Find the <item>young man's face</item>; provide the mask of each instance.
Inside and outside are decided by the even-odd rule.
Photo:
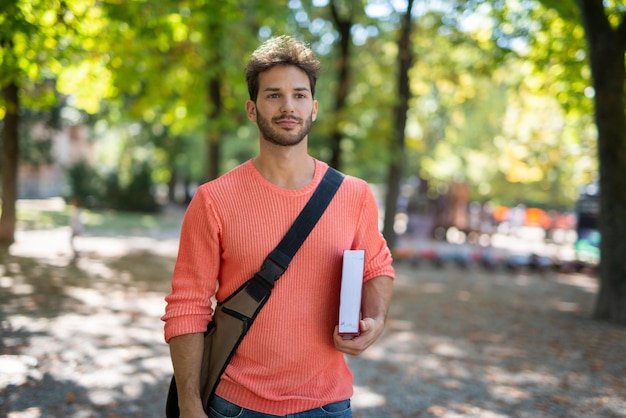
[[[292,146],[300,143],[305,139],[310,131],[312,123],[316,118],[318,102],[313,100],[308,77],[305,72],[294,66],[278,65],[259,75],[259,91],[256,102],[248,101],[246,107],[249,119],[257,123],[262,138],[274,144],[284,146]]]

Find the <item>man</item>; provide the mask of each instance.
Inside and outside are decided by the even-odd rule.
[[[292,37],[282,36],[267,41],[253,53],[245,71],[251,100],[246,101],[247,116],[258,125],[260,146],[258,156],[199,188],[188,208],[182,225],[179,251],[165,314],[165,337],[170,346],[182,418],[207,416],[201,405],[199,390],[200,361],[203,345],[203,333],[212,317],[211,296],[222,302],[257,271],[265,258],[283,237],[321,180],[329,166],[308,155],[308,134],[317,116],[318,104],[314,97],[316,81],[320,70],[319,61],[306,45]],[[320,416],[351,417],[350,406],[353,378],[343,354],[359,355],[382,334],[391,296],[394,272],[390,253],[378,229],[377,205],[368,185],[359,179],[347,175],[333,200],[276,285],[272,294],[226,369],[211,405],[211,416],[263,417],[268,416]],[[352,339],[342,339],[337,330],[342,259],[344,249],[365,249],[365,262],[360,335]]]

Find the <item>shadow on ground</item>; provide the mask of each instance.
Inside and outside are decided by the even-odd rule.
[[[355,373],[354,411],[357,418],[386,417],[620,417],[626,410],[626,328],[588,320],[598,287],[595,278],[580,275],[486,272],[477,268],[462,270],[452,266],[438,269],[398,262],[396,286],[387,329],[379,342],[360,357],[348,359]],[[66,258],[46,259],[6,256],[0,267],[0,417],[18,418],[49,417],[161,417],[172,368],[162,334],[163,297],[167,293],[175,258],[140,248],[114,256],[103,256],[94,251],[85,252],[75,264]]]
[[[164,408],[164,397],[171,372],[168,350],[162,339],[162,326],[159,318],[163,311],[163,297],[168,290],[174,259],[144,251],[135,251],[119,257],[104,259],[88,253],[74,263],[69,260],[57,260],[59,266],[32,258],[8,256],[4,258],[0,284],[0,302],[2,309],[0,316],[0,417],[160,417]]]

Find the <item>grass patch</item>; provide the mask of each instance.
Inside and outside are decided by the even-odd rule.
[[[52,210],[29,208],[18,208],[16,213],[18,229],[29,230],[54,228],[64,226],[69,226],[71,215],[70,210]]]
[[[130,212],[85,210],[82,217],[86,230],[100,233],[109,232],[119,232],[137,234],[153,231],[174,229],[178,229],[180,225],[180,220],[172,217],[161,214],[146,214]]]
[[[109,235],[119,233],[132,235],[172,229],[176,230],[180,228],[181,215],[177,213],[164,213],[152,214],[106,210],[99,210],[83,209],[81,217],[86,233],[92,233]],[[71,205],[67,205],[61,200],[55,200],[47,199],[38,201],[20,200],[16,206],[17,228],[23,230],[50,229],[50,228],[69,227],[74,209]]]

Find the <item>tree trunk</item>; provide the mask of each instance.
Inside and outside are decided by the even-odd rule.
[[[18,133],[19,125],[19,104],[18,87],[14,81],[3,88],[3,94],[6,107],[6,112],[4,120],[3,145],[2,186],[2,212],[0,218],[0,249],[7,249],[14,241],[14,237],[16,222],[17,176],[19,149],[19,137]]]
[[[212,180],[220,176],[221,138],[222,129],[221,126],[220,117],[223,112],[223,105],[221,91],[222,80],[221,79],[221,70],[222,66],[220,54],[220,46],[222,34],[222,28],[220,22],[212,18],[209,23],[207,34],[207,48],[208,58],[206,63],[208,76],[207,89],[207,97],[209,112],[207,119],[208,138],[207,155],[207,180]]]
[[[334,116],[333,130],[331,134],[331,148],[332,152],[329,164],[338,170],[342,170],[341,147],[341,140],[343,136],[342,132],[340,128],[341,116],[344,111],[349,89],[350,69],[350,54],[352,18],[343,19],[339,15],[335,2],[330,2],[331,10],[334,22],[340,34],[340,55],[337,62],[338,68],[337,89],[335,93]]]
[[[591,66],[595,90],[595,116],[598,133],[598,143],[600,198],[600,207],[599,228],[601,236],[600,287],[593,316],[598,319],[626,325],[626,152],[626,120],[624,96],[624,87],[626,71],[624,63],[624,54],[626,46],[626,21],[622,21],[617,30],[613,29],[605,13],[602,0],[578,0],[582,16],[589,48]]]
[[[409,71],[413,63],[413,57],[410,40],[412,31],[413,21],[411,14],[413,0],[409,0],[402,24],[399,43],[398,102],[394,111],[395,120],[394,129],[394,137],[390,143],[392,160],[389,165],[387,181],[387,189],[383,233],[389,247],[394,250],[396,243],[396,235],[394,226],[401,180],[404,174],[405,162],[405,130],[410,99],[411,95],[409,83]]]
[[[220,174],[220,162],[221,146],[220,142],[221,130],[218,120],[222,110],[222,103],[220,89],[222,83],[217,74],[213,76],[209,82],[209,101],[213,109],[210,113],[208,124],[214,126],[209,126],[208,149],[208,180],[216,179]]]

